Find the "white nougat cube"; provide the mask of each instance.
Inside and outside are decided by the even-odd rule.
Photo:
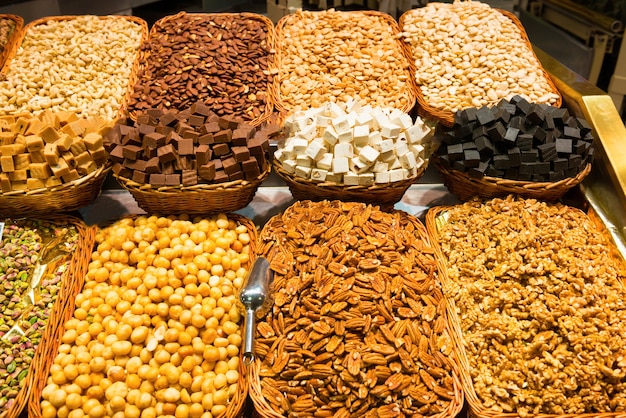
[[[395,154],[399,157],[400,157],[408,152],[409,152],[408,145],[405,141],[399,141],[394,144],[394,148]]]
[[[276,149],[273,154],[273,158],[277,160],[282,162],[285,158],[286,159],[285,155],[282,149],[278,148],[280,149]]]
[[[349,130],[338,134],[338,142],[343,143],[352,143],[353,141],[353,132],[351,129]]]
[[[359,181],[359,175],[354,173],[345,173],[343,177],[343,183],[348,186],[356,186],[360,184]]]
[[[296,162],[298,166],[308,167],[312,167],[314,165],[314,161],[307,155],[305,154],[301,154],[296,157]]]
[[[375,173],[383,172],[387,172],[389,169],[389,164],[385,162],[381,161],[376,161],[373,166],[372,171]]]
[[[299,136],[309,141],[313,140],[317,135],[317,129],[315,125],[314,124],[310,124],[310,125],[303,126],[301,130],[299,131],[298,136]]]
[[[395,108],[390,115],[390,122],[395,125],[400,126],[401,130],[405,130],[411,127],[413,124],[412,118],[408,114],[401,111]]]
[[[391,150],[380,154],[379,159],[380,160],[382,161],[390,164],[396,161],[398,157],[395,154],[394,150],[393,149]]]
[[[416,167],[417,163],[415,156],[411,151],[409,151],[403,155],[399,158],[404,169],[413,169]]]
[[[298,137],[294,137],[292,142],[293,148],[293,153],[297,155],[300,155],[305,154],[306,150],[309,145],[309,141],[304,138]]]
[[[325,181],[328,173],[327,170],[320,169],[318,168],[313,168],[310,173],[310,177],[312,180],[321,181]]]
[[[312,159],[313,160],[317,161],[322,158],[324,154],[328,151],[323,145],[316,141],[312,141],[309,145],[306,150],[306,155]]]
[[[381,153],[374,148],[368,145],[367,145],[360,150],[359,155],[359,159],[370,164],[377,160],[377,159]]]
[[[361,110],[361,106],[360,101],[354,98],[350,98],[346,101],[345,105],[346,111],[349,113],[354,112],[358,112]]]
[[[336,131],[332,125],[328,125],[325,129],[323,134],[323,138],[330,146],[334,146],[338,141],[339,139],[339,135]]]
[[[326,176],[325,182],[330,182],[338,184],[342,184],[343,182],[343,174],[339,173],[335,173],[331,171],[329,171]]]
[[[404,180],[405,179],[410,179],[415,174],[412,174],[412,171],[415,172],[415,170],[411,170],[405,169],[403,167],[402,172]]]
[[[285,171],[290,174],[294,174],[297,166],[297,163],[295,159],[288,159],[283,161],[282,162],[282,166]]]
[[[369,133],[368,138],[368,144],[378,149],[379,144],[383,141],[383,139],[379,131],[373,131]]]
[[[375,175],[375,182],[379,184],[385,184],[390,182],[390,176],[389,172],[385,171],[386,172],[376,172]]]
[[[431,133],[431,129],[418,119],[420,122],[415,124],[406,130],[407,139],[409,143],[418,143],[422,141],[426,137]]]
[[[335,157],[333,160],[332,167],[332,171],[335,173],[339,174],[343,174],[349,172],[349,159],[346,157]]]
[[[409,144],[409,150],[417,157],[422,156],[425,150],[424,146],[420,144]]]
[[[383,139],[379,144],[378,150],[383,154],[387,154],[386,153],[394,150],[394,141],[391,139]]]
[[[357,116],[355,123],[357,125],[364,125],[370,127],[372,127],[374,121],[373,117],[370,112],[365,112],[361,111]]]
[[[341,157],[350,158],[354,157],[354,152],[353,145],[350,143],[345,143],[341,142],[336,144],[333,150],[334,156],[336,158]]]
[[[370,166],[371,165],[366,162],[362,161],[359,157],[355,157],[351,159],[350,160],[350,171],[359,174],[364,172],[367,171]]]
[[[353,127],[353,139],[356,145],[357,144],[364,144],[368,143],[369,137],[369,126],[367,125],[358,125]]]
[[[351,130],[350,121],[347,114],[333,119],[331,120],[332,125],[339,134],[346,132]]]
[[[376,129],[380,130],[382,125],[385,125],[389,123],[389,118],[387,114],[380,108],[377,107],[372,110],[372,116],[374,120],[375,126],[374,130],[375,129]]]
[[[317,160],[316,163],[316,167],[325,170],[329,170],[332,168],[333,154],[331,153],[324,153],[321,159]]]
[[[401,127],[392,123],[388,122],[380,126],[380,130],[381,134],[384,138],[395,138],[399,135],[401,131]]]
[[[295,175],[302,178],[309,178],[310,176],[311,171],[311,167],[307,167],[298,165],[295,169]]]
[[[405,179],[404,174],[404,169],[398,168],[400,169],[394,169],[389,171],[389,181],[393,183],[394,182],[401,181]]]
[[[369,186],[373,185],[375,180],[374,173],[364,173],[359,175],[359,185],[365,186]]]
[[[420,169],[426,162],[423,158],[419,157],[418,156],[416,163],[416,169]]]
[[[281,149],[286,159],[295,159],[295,155],[293,147],[293,138],[288,138],[285,142],[283,148]]]
[[[317,127],[320,128],[325,128],[331,125],[331,118],[327,116],[320,114],[318,114],[317,117]]]
[[[393,161],[389,162],[389,170],[397,170],[402,168],[402,164],[399,158],[395,157]]]
[[[345,117],[346,113],[337,103],[333,102],[329,102],[327,106],[328,106],[326,113],[326,114],[332,118]]]

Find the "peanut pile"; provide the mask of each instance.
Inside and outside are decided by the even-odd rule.
[[[285,416],[346,417],[378,417],[430,415],[449,412],[452,398],[460,396],[449,356],[453,347],[446,328],[445,305],[439,284],[435,279],[436,267],[431,248],[421,237],[422,226],[417,220],[401,212],[385,213],[372,206],[356,203],[301,201],[270,220],[261,233],[261,251],[268,259],[274,272],[274,304],[270,313],[257,323],[255,351],[259,357],[262,395],[274,411]]]
[[[299,11],[287,17],[281,35],[277,37],[277,51],[279,63],[279,100],[288,111],[305,110],[310,107],[319,107],[328,101],[344,103],[355,97],[364,105],[399,108],[404,110],[413,106],[410,102],[409,63],[402,50],[392,26],[381,17],[360,12],[342,12],[330,10],[321,12]]]
[[[120,109],[128,85],[131,72],[142,38],[142,26],[123,17],[102,17],[84,15],[65,20],[52,20],[33,26],[28,30],[20,47],[5,72],[5,79],[0,82],[0,113],[4,115],[25,112],[39,113],[45,109],[73,112],[81,116],[100,116],[112,121]]]
[[[439,240],[447,265],[447,272],[458,312],[475,391],[486,408],[499,412],[515,412],[523,416],[530,414],[576,414],[626,411],[626,292],[606,241],[582,211],[559,204],[548,204],[533,200],[495,199],[482,204],[471,202],[446,210],[447,220],[440,229]]]
[[[452,112],[469,107],[493,106],[503,99],[508,99],[517,94],[535,103],[555,104],[558,96],[550,86],[539,62],[521,32],[512,20],[487,4],[476,1],[465,1],[455,0],[452,4],[436,2],[430,3],[424,7],[411,10],[405,14],[402,29],[404,39],[409,45],[415,60],[417,82],[426,102],[435,108]]]

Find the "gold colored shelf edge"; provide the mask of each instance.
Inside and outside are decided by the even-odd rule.
[[[535,53],[550,76],[563,97],[563,105],[577,116],[585,118],[593,127],[596,138],[596,154],[591,174],[582,182],[581,189],[590,206],[595,210],[609,231],[622,256],[626,256],[626,157],[626,128],[611,98],[608,94],[566,67],[534,45]]]

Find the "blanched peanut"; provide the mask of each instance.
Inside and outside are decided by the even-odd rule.
[[[141,41],[142,29],[136,22],[117,17],[78,16],[67,20],[51,21],[33,26],[28,31],[14,58],[10,62],[5,73],[5,80],[0,83],[0,114],[12,114],[22,112],[32,112],[37,114],[46,109],[57,111],[70,111],[83,116],[93,116],[98,115],[111,120],[115,118],[124,98],[133,64]]]
[[[345,103],[356,96],[362,104],[403,109],[411,106],[409,95],[409,61],[403,54],[392,26],[379,16],[356,12],[340,12],[330,10],[318,12],[301,11],[289,16],[283,28],[283,34],[279,42],[279,98],[288,111],[303,110],[313,107],[319,107],[326,101]]]
[[[416,80],[427,103],[436,108],[452,112],[469,107],[493,106],[503,99],[508,99],[517,94],[532,102],[539,103],[555,104],[558,98],[541,69],[540,64],[521,32],[511,19],[488,5],[477,1],[457,1],[453,3],[430,3],[425,7],[412,10],[405,15],[402,27],[404,40],[410,45],[417,69]]]

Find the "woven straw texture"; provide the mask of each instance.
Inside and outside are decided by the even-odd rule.
[[[5,412],[4,418],[17,418],[26,406],[30,407],[29,397],[37,390],[39,385],[44,384],[53,359],[52,350],[56,350],[60,342],[60,336],[62,332],[68,310],[73,307],[74,299],[72,291],[76,286],[77,278],[84,274],[90,259],[90,253],[95,235],[93,228],[88,227],[80,220],[73,217],[51,215],[53,216],[39,218],[41,219],[62,224],[69,224],[75,227],[79,236],[76,247],[65,275],[61,283],[61,287],[50,313],[47,324],[43,332],[42,337],[33,358],[27,375],[12,407]]]
[[[95,243],[97,228],[95,227],[87,231],[89,239],[85,251],[83,268],[74,275],[75,279],[71,287],[67,289],[67,302],[54,335],[53,343],[47,345],[45,355],[47,363],[32,381],[32,389],[28,401],[28,412],[30,418],[42,418],[41,402],[42,392],[46,385],[50,367],[58,353],[59,347],[64,330],[63,324],[73,317],[75,306],[74,301],[76,297],[82,290],[85,284],[85,280],[88,270],[88,266]],[[239,378],[238,384],[241,390],[236,391],[229,403],[225,412],[220,416],[224,418],[234,418],[240,416],[248,393],[248,386],[246,372],[242,361],[240,361]],[[249,270],[254,260],[257,233],[256,225],[249,219],[237,214],[228,214],[228,218],[246,227],[250,236],[250,260],[243,267]],[[140,215],[135,215],[128,218],[135,218]]]
[[[277,160],[273,160],[273,167],[274,171],[279,177],[285,181],[294,199],[299,200],[310,200],[314,201],[329,200],[355,201],[379,206],[383,209],[391,209],[396,203],[400,201],[409,187],[425,173],[427,164],[422,166],[414,178],[404,180],[383,185],[363,186],[346,186],[330,183],[318,182],[293,175],[285,171]]]
[[[155,188],[148,184],[140,184],[129,179],[115,176],[120,185],[130,192],[141,208],[148,213],[161,215],[180,214],[184,213],[197,215],[236,211],[245,207],[251,202],[259,186],[272,170],[268,164],[268,169],[253,181],[239,180],[225,183],[209,184],[200,184],[193,186],[166,186]]]
[[[587,164],[575,177],[568,178],[554,182],[536,182],[512,180],[486,176],[482,178],[473,178],[466,173],[444,167],[436,156],[432,156],[433,162],[442,176],[444,185],[456,196],[463,201],[467,201],[474,197],[486,198],[501,197],[512,194],[527,198],[534,198],[549,201],[555,201],[562,197],[567,191],[581,183],[591,170],[591,164]]]
[[[147,42],[157,37],[160,32],[162,27],[167,25],[169,22],[186,18],[192,21],[196,18],[208,18],[213,20],[216,18],[234,18],[259,22],[265,27],[266,41],[272,52],[275,40],[275,32],[273,23],[268,17],[254,13],[245,12],[237,13],[191,13],[181,12],[176,14],[163,17],[155,22],[151,29],[147,38]],[[126,110],[119,115],[123,116],[127,113],[132,120],[136,120],[138,110],[132,107],[130,97],[134,90],[136,83],[138,88],[141,88],[141,79],[137,77],[137,73],[149,74],[151,78],[158,78],[159,76],[153,74],[153,68],[149,65],[152,63],[150,51],[146,48],[142,48],[138,58],[139,64],[135,72],[134,82],[129,90],[124,102],[123,108]],[[274,107],[273,99],[274,95],[272,92],[273,86],[271,77],[268,75],[266,97],[267,97],[264,108],[260,116],[251,120],[246,120],[246,123],[257,126],[269,119],[272,114]],[[271,53],[268,57],[268,74],[274,66],[274,57]],[[232,116],[241,116],[234,113]],[[230,80],[225,80],[225,82],[230,82]],[[193,49],[188,51],[192,53]]]
[[[390,27],[394,36],[397,40],[397,47],[401,55],[406,62],[408,69],[405,73],[398,72],[398,76],[406,76],[406,88],[401,91],[396,95],[392,95],[385,91],[379,91],[371,94],[376,94],[381,95],[388,94],[390,102],[387,106],[392,108],[392,101],[404,95],[407,97],[407,104],[401,110],[408,113],[415,107],[416,97],[418,89],[414,76],[415,72],[414,60],[412,58],[411,53],[407,45],[399,40],[400,33],[400,29],[395,19],[388,14],[376,11],[366,10],[361,10],[357,11],[337,11],[334,13],[341,13],[348,17],[368,16],[377,17],[384,24]],[[300,18],[300,14],[296,13],[285,16],[279,20],[276,26],[276,65],[278,74],[274,78],[274,86],[272,91],[275,96],[274,100],[276,110],[286,115],[290,114],[293,110],[284,102],[280,87],[282,82],[281,77],[281,70],[282,61],[287,53],[285,46],[285,29],[288,25],[292,25]],[[301,104],[305,108],[309,107],[308,103],[304,102]],[[324,11],[311,13],[328,13]],[[365,84],[363,88],[368,88]],[[289,40],[293,42],[294,38]],[[300,49],[304,49],[303,45]]]
[[[24,25],[24,19],[20,16],[12,14],[0,14],[0,20],[9,20],[15,22],[15,27],[9,35],[5,44],[0,46],[2,48],[0,52],[0,70],[4,67],[8,57],[14,55],[17,48],[20,37],[21,31]]]
[[[422,117],[429,119],[433,119],[446,126],[452,126],[454,119],[454,112],[443,109],[435,104],[428,102],[422,93],[419,85],[416,90],[417,110]],[[553,106],[560,107],[562,103],[562,97],[550,76],[541,64],[535,54],[527,34],[522,24],[515,14],[505,10],[495,9],[496,10],[511,20],[517,28],[530,53],[532,54],[553,93],[559,97]],[[401,15],[399,19],[399,25],[403,30],[408,14],[416,13],[414,10],[409,10]],[[409,52],[412,54],[412,46],[403,41],[404,45],[408,45]],[[415,73],[413,73],[413,79],[415,80]]]
[[[468,417],[475,418],[520,418],[520,414],[514,413],[498,412],[486,407],[479,398],[475,390],[469,361],[465,349],[467,344],[464,339],[458,311],[453,298],[449,297],[445,289],[451,287],[451,280],[447,273],[447,262],[439,245],[439,231],[446,221],[444,214],[452,207],[444,206],[438,206],[430,209],[427,213],[425,221],[427,230],[436,255],[440,279],[444,290],[444,294],[448,302],[447,309],[449,323],[451,327],[451,332],[455,345],[454,350],[460,366],[459,371],[463,390],[468,406]],[[612,418],[623,417],[624,413],[614,413],[607,412],[603,413],[565,414],[528,414],[526,418]],[[574,211],[579,209],[570,208]]]
[[[88,205],[96,199],[101,191],[103,182],[111,168],[108,164],[99,168],[95,171],[79,179],[66,183],[54,188],[25,191],[16,191],[5,193],[0,193],[0,216],[7,217],[41,216],[53,213],[70,212]]]
[[[258,356],[249,367],[249,393],[255,408],[255,417],[266,418],[284,418],[270,405],[262,391],[263,386],[270,383],[264,383],[263,378],[260,374],[262,361]],[[266,223],[265,227],[261,231],[258,239],[259,245],[264,247],[264,249],[259,248],[260,254],[265,256],[272,265],[274,258],[286,261],[293,258],[295,264],[295,257],[291,254],[281,257],[276,254],[294,252],[288,245],[282,246],[273,234],[271,223],[282,222],[281,215],[277,215]],[[455,395],[443,411],[434,415],[425,415],[429,418],[436,418],[455,417],[460,413],[464,403],[464,398],[459,377],[458,365],[456,359],[451,355],[452,376]],[[418,219],[398,211],[402,220],[402,225],[409,225],[416,237],[416,243],[421,241],[420,248],[426,249],[431,247],[430,239],[425,227]],[[276,322],[282,321],[283,312],[274,316]],[[298,268],[295,269],[295,276],[288,275],[289,278],[298,277]],[[282,287],[286,287],[285,278],[281,277]],[[339,412],[334,416],[348,417]],[[289,338],[289,344],[299,344]],[[445,334],[451,332],[446,327]],[[267,245],[274,241],[274,245]],[[411,278],[410,274],[404,278]],[[272,315],[271,310],[268,316]]]

